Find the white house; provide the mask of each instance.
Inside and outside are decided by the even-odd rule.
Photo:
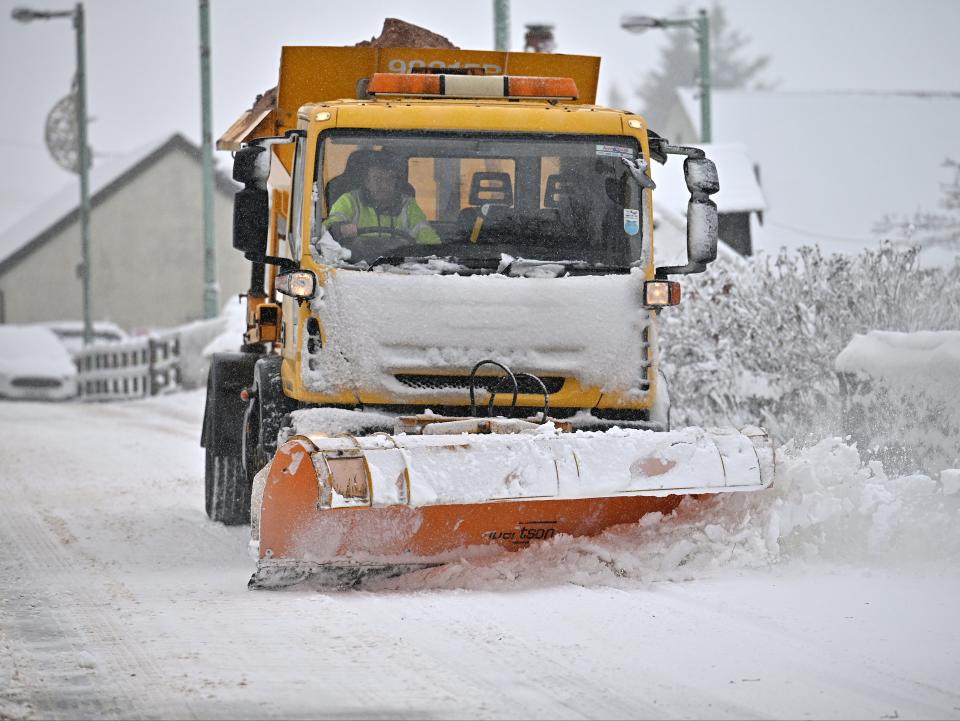
[[[788,91],[719,90],[712,92],[712,136],[715,143],[744,143],[757,166],[767,206],[761,228],[755,229],[754,249],[775,253],[782,246],[790,248],[817,244],[831,252],[855,252],[877,245],[881,238],[872,228],[887,214],[909,216],[918,210],[939,211],[941,184],[950,179],[941,163],[948,157],[960,161],[960,93]],[[665,125],[655,129],[674,143],[696,144],[700,134],[700,108],[696,90],[680,88]],[[718,163],[722,188],[725,169]],[[927,264],[938,263],[942,260],[928,257]]]
[[[204,263],[201,151],[178,133],[129,155],[96,165],[91,171],[91,213],[90,234],[92,319],[113,321],[129,331],[173,326],[203,317]],[[70,183],[0,235],[0,323],[19,323],[82,319],[82,284],[77,270],[81,260],[78,183]],[[214,195],[216,254],[221,303],[249,286],[249,264],[232,246],[232,197],[238,186],[218,173]]]

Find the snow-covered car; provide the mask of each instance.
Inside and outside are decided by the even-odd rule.
[[[75,354],[83,348],[84,327],[82,321],[74,321],[62,320],[43,323],[41,325],[52,330],[71,354]],[[94,344],[99,344],[117,342],[126,340],[130,337],[124,330],[114,323],[107,321],[94,321],[92,329],[92,340]]]
[[[40,400],[62,400],[74,397],[78,392],[77,369],[68,351],[52,330],[36,325],[26,326],[0,325],[0,398]]]

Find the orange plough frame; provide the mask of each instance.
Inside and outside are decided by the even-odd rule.
[[[592,536],[618,524],[634,523],[649,512],[671,513],[685,496],[702,492],[693,488],[636,493],[611,493],[598,497],[549,498],[517,497],[466,503],[410,504],[410,472],[405,467],[396,477],[398,501],[386,504],[373,503],[368,488],[371,476],[367,458],[359,452],[351,458],[330,459],[335,451],[319,451],[308,437],[295,437],[280,448],[269,467],[255,526],[259,534],[259,566],[250,583],[251,588],[271,588],[299,582],[309,576],[322,576],[321,585],[350,586],[372,575],[392,575],[462,559],[519,550],[559,535]],[[769,485],[772,473],[757,461],[757,483],[706,491],[751,490]],[[670,465],[645,458],[640,464],[652,477]],[[354,503],[340,495],[340,507],[330,503],[331,492],[337,489],[356,499]],[[760,441],[751,437],[746,446],[764,448],[765,434]],[[332,471],[342,461],[349,462]]]

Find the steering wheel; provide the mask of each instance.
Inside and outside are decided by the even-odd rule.
[[[356,237],[358,238],[363,236],[374,235],[381,236],[385,234],[389,236],[405,240],[412,244],[416,244],[417,240],[413,235],[401,229],[397,228],[382,226],[366,226],[358,229]]]

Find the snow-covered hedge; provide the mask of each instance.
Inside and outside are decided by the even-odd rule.
[[[766,426],[780,441],[814,439],[841,432],[841,393],[833,361],[855,335],[873,331],[960,330],[960,263],[949,269],[920,269],[917,248],[900,248],[887,244],[857,256],[823,256],[817,248],[803,248],[799,253],[757,257],[733,262],[719,260],[704,275],[685,277],[683,303],[661,313],[661,338],[665,370],[670,380],[673,424],[716,425],[757,423]]]
[[[835,361],[844,401],[844,432],[856,441],[864,458],[881,460],[886,468],[904,472],[919,468],[931,473],[946,468],[960,468],[960,331],[922,331],[911,333],[873,331],[855,336]]]

